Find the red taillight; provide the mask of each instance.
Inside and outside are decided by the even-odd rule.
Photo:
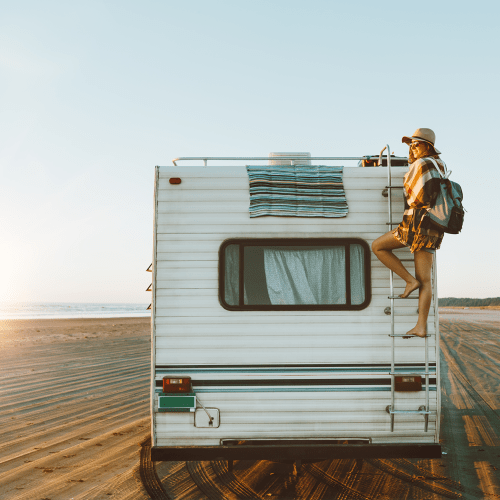
[[[395,391],[422,391],[422,376],[413,375],[409,376],[408,375],[404,376],[395,376]]]
[[[170,178],[169,181],[170,184],[181,184],[181,178]]]
[[[192,393],[191,377],[163,377],[163,393]]]

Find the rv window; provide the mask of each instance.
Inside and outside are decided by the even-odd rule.
[[[274,310],[305,309],[309,310],[362,309],[368,306],[371,297],[370,282],[370,251],[365,241],[357,239],[287,239],[248,240],[228,240],[221,246],[219,268],[219,289],[222,307],[232,310]]]

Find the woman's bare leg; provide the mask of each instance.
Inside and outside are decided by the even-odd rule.
[[[388,232],[375,240],[372,244],[372,249],[376,256],[386,267],[390,269],[406,282],[406,287],[404,292],[399,297],[406,298],[412,292],[420,287],[421,285],[420,281],[409,273],[397,256],[392,253],[392,250],[404,247],[404,245],[394,238],[393,232]]]
[[[421,285],[419,293],[419,313],[416,326],[408,332],[408,334],[423,337],[427,336],[427,321],[432,298],[432,291],[431,274],[433,258],[433,254],[424,250],[420,250],[414,253],[415,267],[416,276]]]

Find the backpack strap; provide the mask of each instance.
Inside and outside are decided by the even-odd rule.
[[[444,175],[442,172],[434,158],[430,157],[429,158],[433,163],[437,170],[439,174],[442,179],[448,179],[452,172],[448,170],[446,164],[443,162],[442,161],[444,168]]]
[[[443,174],[439,168],[436,161],[432,158],[428,158],[432,161],[438,171],[440,176],[442,180],[447,180],[446,187],[449,195],[451,199],[454,199],[451,183],[448,178],[452,172],[452,171],[448,170],[445,163],[443,162],[445,173]]]

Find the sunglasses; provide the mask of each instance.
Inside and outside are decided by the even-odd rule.
[[[410,145],[410,147],[414,147],[414,148],[419,146],[423,144],[422,142],[412,142]]]

